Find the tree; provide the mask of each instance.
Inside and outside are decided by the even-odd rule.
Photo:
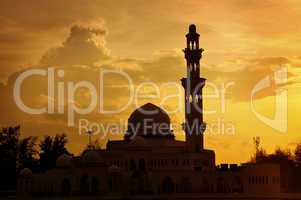
[[[251,162],[253,163],[260,162],[266,159],[267,157],[268,156],[266,152],[260,145],[261,142],[260,137],[256,136],[257,137],[253,137],[253,141],[255,149],[255,153],[251,158]]]
[[[21,139],[18,144],[18,166],[20,169],[25,168],[31,168],[29,169],[34,170],[37,168],[38,162],[38,158],[37,160],[38,155],[37,144],[37,137],[28,137]]]
[[[0,164],[1,162],[0,169],[0,190],[8,190],[15,189],[16,185],[16,176],[18,172],[17,165],[17,146],[20,134],[20,126],[15,126],[17,127],[11,127],[3,128],[0,132]]]
[[[1,159],[14,160],[15,163],[16,161],[17,149],[17,145],[19,138],[20,132],[19,134],[20,128],[20,126],[16,126],[18,127],[13,127],[3,128],[1,132],[0,133],[0,151]]]
[[[59,156],[63,154],[70,154],[67,150],[65,146],[67,143],[68,142],[66,134],[58,134],[53,137],[49,136],[45,136],[43,140],[40,143],[40,161],[41,169],[44,170],[48,170],[54,168],[56,165],[56,161]]]
[[[291,151],[288,149],[284,150],[279,147],[277,147],[274,153],[270,155],[269,154],[269,159],[272,161],[279,163],[284,162],[288,162],[293,160],[293,157]]]
[[[257,137],[253,137],[253,141],[255,148],[256,153],[259,151],[260,147],[260,141],[261,143],[260,138],[261,137],[255,136]]]
[[[85,149],[84,151],[89,150],[100,150],[101,149],[101,145],[98,139],[95,140],[90,142],[92,143],[90,144],[88,144]]]
[[[254,136],[253,141],[255,148],[255,152],[254,156],[251,157],[251,161],[249,162],[258,163],[266,162],[273,163],[289,163],[293,161],[293,157],[289,149],[285,150],[284,150],[279,147],[276,148],[274,152],[275,153],[267,154],[266,152],[260,145],[261,142],[259,137],[255,137]],[[300,153],[301,151],[301,144],[300,146]]]
[[[59,156],[65,153],[68,154],[69,154],[65,146],[67,143],[68,142],[66,134],[62,133],[64,134],[58,134],[54,137],[53,142],[53,148],[52,146],[54,153],[55,151],[56,156]]]
[[[256,163],[263,162],[267,160],[269,156],[263,148],[261,148],[256,152],[255,159],[253,159]]]
[[[301,163],[301,143],[299,143],[296,147],[294,153],[295,158],[295,162],[299,163],[300,165]]]

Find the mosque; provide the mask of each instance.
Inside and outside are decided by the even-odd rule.
[[[200,60],[202,56],[203,49],[199,47],[199,36],[194,25],[190,25],[188,34],[186,34],[186,47],[184,51],[187,67],[187,77],[180,80],[185,91],[185,122],[183,128],[185,132],[185,141],[176,141],[170,126],[170,118],[164,110],[154,104],[148,103],[135,110],[128,119],[128,128],[122,140],[108,141],[106,149],[96,150],[87,150],[78,156],[61,155],[57,160],[55,168],[43,173],[33,173],[28,169],[23,169],[18,180],[18,193],[24,195],[60,195],[64,196],[91,195],[151,195],[193,193],[249,193],[253,194],[270,193],[276,194],[280,192],[280,170],[277,164],[222,164],[216,167],[215,158],[215,152],[204,148],[204,132],[206,128],[202,113],[203,105],[202,92],[206,79],[200,77]]]

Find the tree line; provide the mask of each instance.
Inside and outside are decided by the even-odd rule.
[[[66,147],[67,141],[68,143],[67,135],[63,133],[52,136],[44,136],[39,142],[37,137],[30,136],[22,138],[20,136],[20,126],[13,127],[1,128],[0,133],[0,191],[15,190],[16,186],[16,180],[19,173],[22,169],[27,168],[31,169],[34,172],[42,172],[54,168],[56,165],[56,161],[59,156],[63,154],[70,154]]]
[[[278,164],[280,169],[280,178],[281,192],[287,192],[292,193],[296,192],[301,193],[301,143],[298,143],[292,151],[288,149],[282,149],[278,147],[271,153],[267,153],[265,149],[260,146],[260,140],[259,136],[254,138],[255,150],[255,154],[251,158],[250,163],[269,163]]]
[[[0,133],[0,191],[15,190],[17,177],[21,170],[25,168],[29,168],[34,172],[42,172],[50,169],[55,168],[57,159],[60,155],[65,154],[71,155],[71,153],[67,150],[66,145],[68,141],[67,135],[63,133],[52,136],[46,135],[40,140],[36,137],[31,136],[20,138],[20,126],[16,126],[14,127],[1,128]],[[274,162],[286,167],[289,163],[290,166],[297,167],[298,171],[301,171],[301,143],[297,144],[293,152],[289,150],[285,150],[278,148],[272,153],[268,154],[261,146],[259,136],[253,139],[255,147],[255,154],[251,157],[250,162],[255,163]],[[99,149],[100,147],[99,143],[97,140],[86,147],[89,149]],[[300,181],[301,179],[301,172],[300,174]]]
[[[274,163],[289,163],[297,165],[301,165],[301,142],[295,145],[297,146],[292,150],[288,149],[282,149],[278,147],[271,153],[267,153],[267,152],[261,145],[261,141],[260,137],[255,137],[254,136],[253,141],[255,148],[255,154],[251,157],[250,162],[255,163],[269,162]]]

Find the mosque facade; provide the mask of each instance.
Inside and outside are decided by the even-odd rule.
[[[88,149],[79,156],[61,155],[57,160],[55,168],[43,173],[33,173],[28,169],[23,169],[18,179],[18,193],[24,195],[61,195],[66,196],[89,195],[150,195],[192,193],[274,193],[280,193],[280,170],[277,164],[222,164],[217,166],[215,162],[215,152],[204,148],[204,132],[206,128],[202,113],[203,107],[202,90],[205,85],[206,79],[200,77],[200,65],[203,49],[199,47],[199,36],[194,25],[190,25],[188,34],[186,34],[186,47],[184,53],[187,66],[187,77],[180,79],[185,92],[185,121],[183,127],[185,134],[185,141],[179,141],[175,139],[173,132],[170,128],[170,119],[167,113],[161,108],[153,104],[148,103],[135,110],[128,119],[128,128],[122,140],[108,141],[105,149],[96,150]]]

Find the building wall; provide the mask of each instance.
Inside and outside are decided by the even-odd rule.
[[[242,166],[242,175],[244,188],[244,192],[251,194],[266,193],[272,193],[270,194],[280,193],[280,169],[279,165],[275,164],[246,164]]]
[[[77,162],[73,166],[67,167],[58,167],[45,173],[38,174],[34,174],[30,177],[20,177],[18,192],[39,195],[51,194],[52,195],[83,195],[114,194],[152,194],[175,193],[240,193],[242,192],[251,194],[266,193],[280,193],[280,170],[278,165],[272,164],[245,164],[240,167],[233,165],[229,166],[224,164],[220,168],[216,168],[214,164],[214,153],[207,151],[203,153],[180,153],[176,154],[172,153],[153,153],[142,151],[130,152],[132,153],[110,152],[102,157],[102,160],[95,162],[89,161],[81,162],[81,158],[76,158]]]

